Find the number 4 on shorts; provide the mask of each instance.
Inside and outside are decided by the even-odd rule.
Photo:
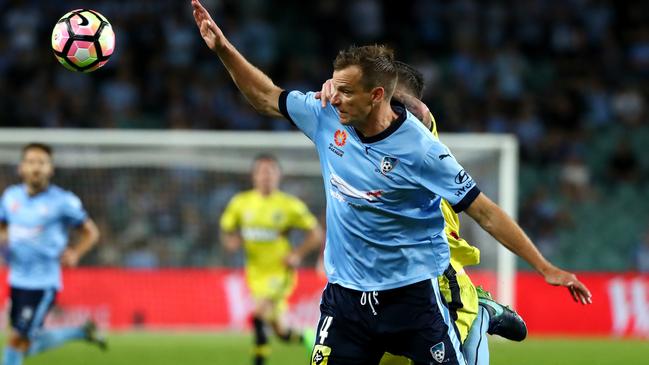
[[[322,325],[319,332],[319,344],[323,344],[326,339],[328,335],[328,331],[331,325],[333,318],[334,317],[329,316],[325,316],[324,321],[323,319]]]

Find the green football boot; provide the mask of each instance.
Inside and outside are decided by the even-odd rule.
[[[480,305],[487,310],[490,316],[489,325],[487,332],[492,335],[498,335],[504,338],[514,341],[521,341],[525,339],[527,335],[527,327],[521,316],[508,306],[502,305],[494,300],[489,292],[478,286],[476,288]]]
[[[90,343],[95,345],[103,351],[106,351],[108,347],[105,337],[99,334],[96,323],[92,320],[87,320],[82,327],[85,335],[85,340]]]

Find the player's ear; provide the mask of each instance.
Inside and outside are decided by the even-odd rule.
[[[372,104],[376,104],[381,102],[383,99],[385,95],[385,89],[382,87],[375,87],[370,92]]]

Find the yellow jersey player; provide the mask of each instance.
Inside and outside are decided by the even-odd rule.
[[[450,251],[450,264],[443,276],[438,277],[441,292],[444,296],[459,332],[465,358],[468,364],[489,365],[489,356],[486,333],[499,335],[512,340],[521,341],[527,336],[527,328],[521,317],[511,309],[492,300],[489,293],[475,286],[463,267],[477,265],[480,261],[480,250],[471,245],[460,236],[460,224],[459,217],[446,200],[442,200],[441,207],[446,225],[445,231]],[[408,110],[415,114],[432,133],[438,139],[436,120],[420,100],[423,92],[423,77],[421,73],[409,65],[397,61],[398,83],[394,98],[405,104]],[[405,358],[386,354],[380,363],[384,365],[411,364],[412,362]],[[446,158],[441,154],[440,159]]]
[[[268,323],[277,336],[284,341],[298,343],[303,341],[303,334],[294,329],[285,328],[281,321],[281,314],[286,310],[288,297],[297,283],[295,269],[306,254],[319,248],[322,241],[322,231],[316,219],[309,211],[306,205],[297,198],[279,190],[281,175],[280,167],[275,157],[271,155],[260,155],[253,161],[252,176],[253,189],[239,193],[232,198],[222,215],[220,223],[223,243],[228,251],[233,252],[243,246],[245,254],[245,271],[247,284],[254,302],[253,323],[255,337],[254,364],[263,365],[269,353],[268,339],[265,328]],[[306,231],[304,241],[293,250],[286,234],[293,229]]]

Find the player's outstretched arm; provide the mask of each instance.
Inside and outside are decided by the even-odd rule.
[[[98,228],[92,219],[87,219],[78,229],[80,233],[78,242],[72,247],[68,247],[63,253],[61,257],[61,262],[63,266],[71,267],[75,267],[83,256],[97,243],[100,235]]]
[[[477,223],[497,240],[511,251],[522,258],[543,275],[548,284],[567,287],[575,301],[584,304],[592,303],[591,294],[587,287],[577,279],[575,275],[558,268],[546,260],[516,222],[511,218],[497,205],[481,192],[470,206],[465,210]]]
[[[272,117],[282,117],[279,108],[278,102],[282,89],[274,85],[273,81],[261,71],[246,60],[227,39],[221,30],[216,24],[208,12],[198,0],[192,0],[193,12],[194,18],[199,29],[200,33],[206,44],[212,51],[216,53],[228,71],[232,79],[251,105],[261,114]]]

